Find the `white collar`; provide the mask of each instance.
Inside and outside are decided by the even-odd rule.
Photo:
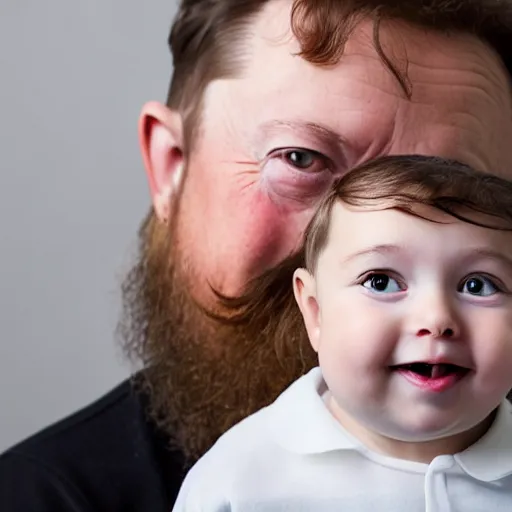
[[[326,388],[320,369],[316,367],[291,385],[266,411],[270,416],[267,424],[275,441],[286,450],[297,454],[306,455],[319,454],[339,450],[353,450],[368,452],[362,443],[348,434],[329,412],[323,399]],[[466,450],[453,456],[464,471],[475,479],[486,482],[498,480],[512,474],[512,406],[506,399],[500,406],[495,421],[485,436]]]
[[[506,399],[498,409],[497,415],[490,429],[481,439],[464,451],[454,456],[464,471],[474,478],[484,482],[489,482],[498,480],[512,474],[512,405]]]
[[[326,388],[320,369],[316,367],[296,381],[279,396],[275,403],[270,406],[267,412],[270,416],[268,423],[272,435],[278,444],[290,452],[298,454],[318,454],[336,450],[357,449],[358,445],[355,440],[348,436],[342,427],[332,416],[328,410],[322,397]]]

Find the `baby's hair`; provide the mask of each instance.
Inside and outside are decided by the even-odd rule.
[[[356,208],[367,208],[376,210],[395,209],[433,221],[433,219],[419,215],[417,205],[424,205],[446,213],[462,221],[492,229],[512,230],[512,182],[496,176],[480,172],[456,161],[434,157],[410,155],[408,156],[387,156],[369,162],[358,167],[337,181],[319,206],[304,234],[304,248],[305,266],[311,273],[315,269],[319,255],[327,243],[333,207],[339,201]]]

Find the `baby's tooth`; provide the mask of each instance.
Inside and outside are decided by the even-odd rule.
[[[434,379],[441,377],[443,373],[443,369],[442,369],[441,365],[437,364],[432,365],[432,369],[431,378]]]

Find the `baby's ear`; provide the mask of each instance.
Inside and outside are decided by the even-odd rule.
[[[316,294],[316,284],[314,276],[310,272],[303,268],[299,268],[294,272],[293,281],[294,296],[302,314],[309,339],[313,349],[318,352],[320,337],[320,316],[319,307]]]

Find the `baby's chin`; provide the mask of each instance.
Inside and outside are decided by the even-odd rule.
[[[481,438],[487,431],[493,422],[495,414],[478,418],[474,410],[467,411],[467,406],[446,408],[438,407],[431,403],[418,403],[415,397],[396,399],[390,402],[378,404],[367,402],[363,407],[357,406],[348,412],[350,404],[345,408],[340,407],[334,397],[328,393],[326,403],[335,418],[347,432],[372,451],[395,458],[425,463],[429,463],[438,455],[452,455],[462,452]]]
[[[386,422],[378,421],[373,425],[376,435],[375,444],[379,451],[387,455],[403,459],[429,463],[434,457],[442,455],[453,455],[461,452],[468,448],[484,435],[492,424],[495,414],[483,418],[465,417],[454,411],[453,417],[450,422],[450,415],[442,412],[420,415],[418,411],[407,413],[406,408],[402,407],[401,415]]]

